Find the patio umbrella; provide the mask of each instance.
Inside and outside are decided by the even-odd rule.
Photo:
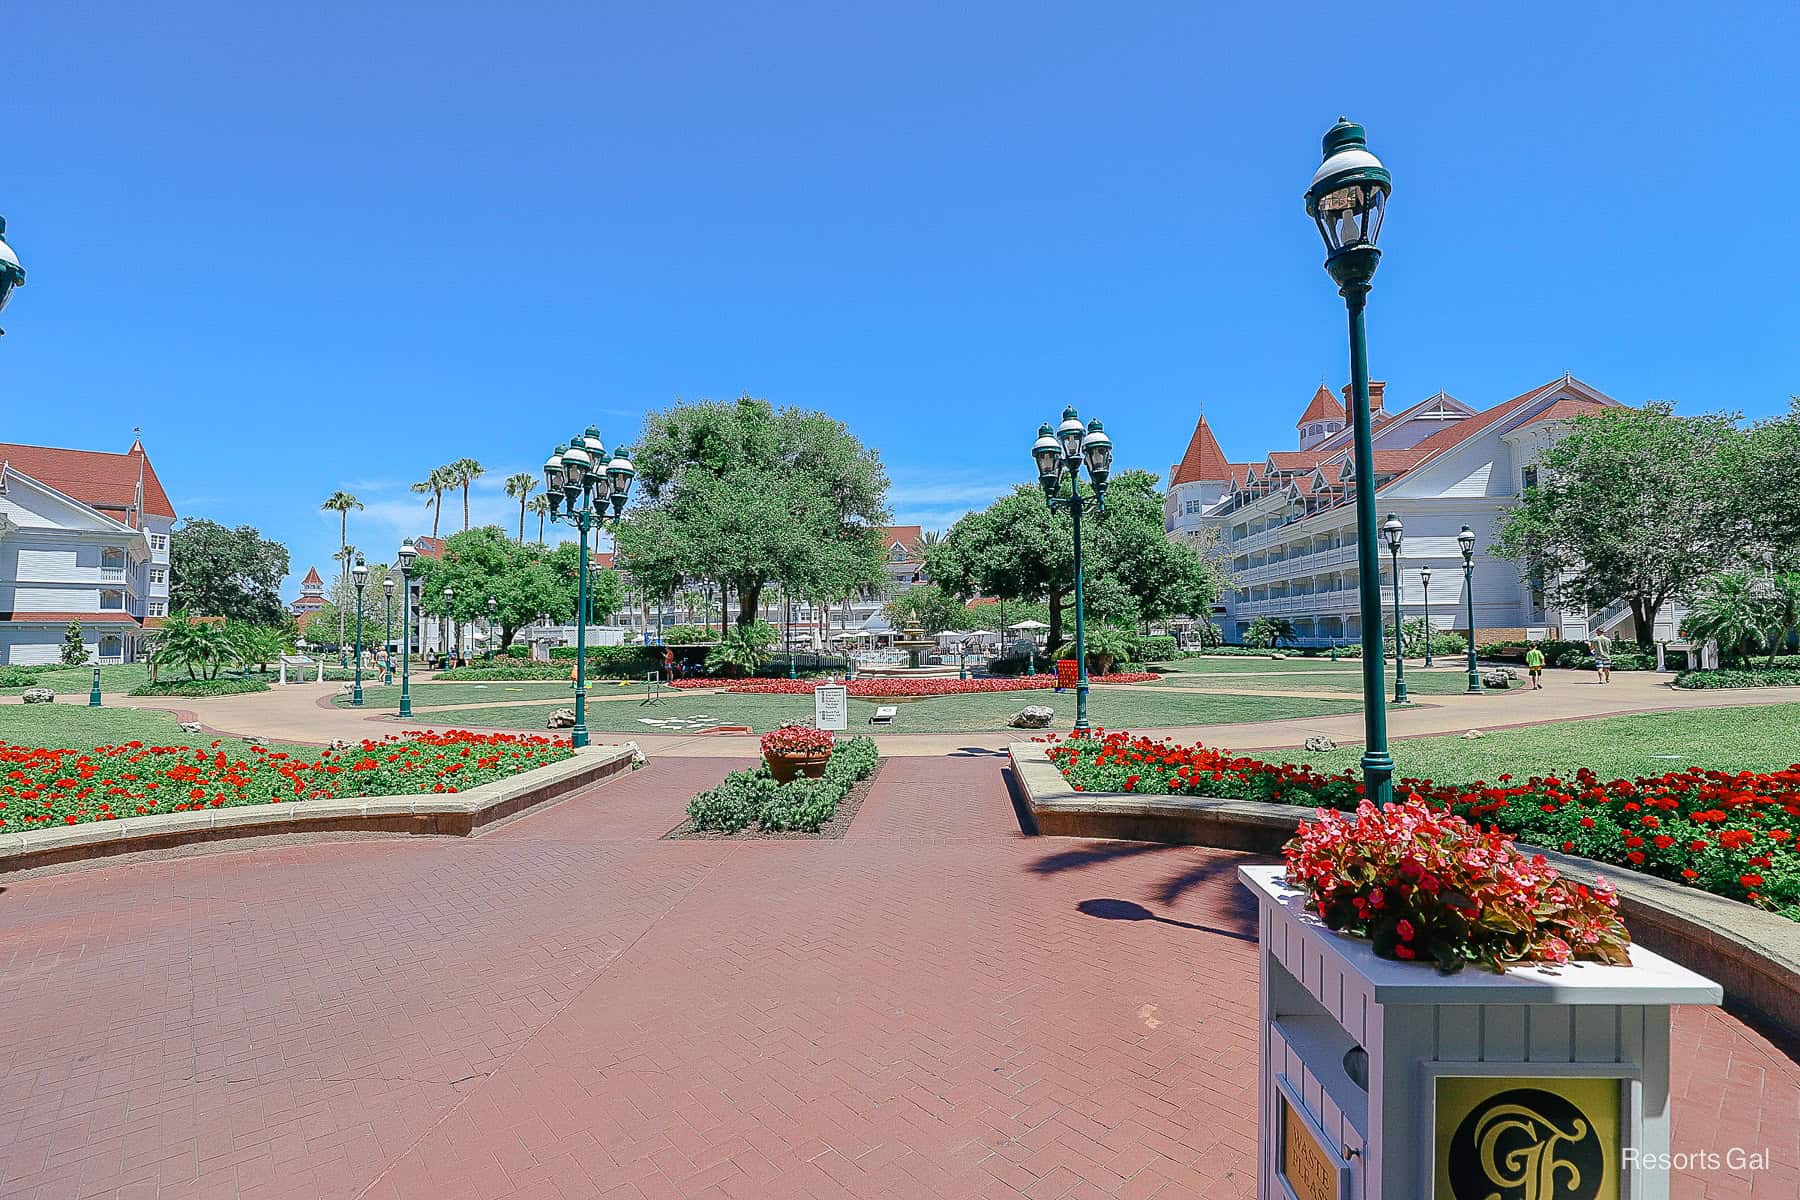
[[[1044,630],[1049,628],[1048,624],[1029,619],[1012,625],[1007,628],[1013,631],[1027,631]]]

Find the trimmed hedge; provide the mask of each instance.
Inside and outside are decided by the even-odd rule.
[[[1673,682],[1677,688],[1702,690],[1785,686],[1800,686],[1800,669],[1758,667],[1738,669],[1724,668],[1713,670],[1689,670],[1679,673]]]
[[[178,680],[144,684],[131,690],[128,695],[149,697],[164,696],[200,698],[268,691],[270,686],[266,679],[230,677],[200,680]]]
[[[1131,657],[1139,661],[1163,661],[1175,658],[1179,652],[1177,639],[1171,635],[1142,635],[1137,637],[1135,651]]]
[[[852,786],[872,772],[879,758],[874,739],[862,735],[837,742],[820,780],[797,779],[787,784],[776,784],[765,763],[754,769],[731,772],[715,787],[693,797],[687,810],[696,829],[736,833],[754,823],[765,832],[797,830],[816,832],[831,819]]]

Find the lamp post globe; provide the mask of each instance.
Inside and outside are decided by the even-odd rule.
[[[417,556],[417,549],[412,539],[406,538],[395,554],[403,581],[403,614],[401,648],[402,682],[398,713],[402,718],[412,716],[409,681],[409,673],[411,642],[411,597],[410,574]],[[423,604],[421,604],[421,624],[423,621]]]
[[[1430,610],[1429,587],[1431,576],[1430,567],[1420,569],[1425,628],[1425,643],[1424,666],[1430,669],[1434,664],[1432,645],[1433,635]]]
[[[577,749],[589,744],[586,716],[585,644],[589,613],[589,576],[588,535],[611,515],[616,524],[627,503],[636,470],[624,447],[609,455],[596,426],[590,426],[564,446],[560,444],[543,465],[550,520],[565,520],[577,526],[579,538],[576,620],[575,719],[570,731],[570,744]],[[497,602],[489,598],[490,636]]]
[[[1098,512],[1105,512],[1104,497],[1112,466],[1113,443],[1097,419],[1084,426],[1074,406],[1064,408],[1061,423],[1054,428],[1047,422],[1040,425],[1031,452],[1050,511],[1067,508],[1071,514],[1073,545],[1073,587],[1075,612],[1076,716],[1072,732],[1081,735],[1092,729],[1088,717],[1089,680],[1085,646],[1084,568],[1081,529],[1083,516],[1090,502]],[[1082,495],[1080,478],[1084,465],[1090,477],[1092,498]],[[1062,495],[1063,478],[1068,480],[1068,495]]]
[[[392,633],[392,602],[395,589],[395,583],[392,573],[384,573],[383,583],[385,632],[384,637],[384,686],[392,686],[392,669],[394,652]]]
[[[1477,661],[1476,631],[1472,581],[1474,552],[1476,537],[1469,526],[1464,525],[1457,537],[1463,561],[1464,582],[1468,627],[1467,662],[1467,694],[1478,695],[1483,693]]]
[[[362,684],[362,634],[364,594],[370,572],[360,553],[355,559],[351,573],[356,595],[356,615],[354,657],[354,681],[351,706],[362,707],[364,698]]]
[[[4,239],[6,226],[4,218],[0,216],[0,310],[4,310],[14,290],[25,285],[25,272],[16,254]]]
[[[1394,703],[1399,704],[1410,703],[1405,677],[1400,559],[1404,536],[1402,523],[1393,513],[1389,515],[1381,530],[1392,556],[1393,605],[1395,629],[1394,650],[1396,658]]]
[[[1372,420],[1370,416],[1365,312],[1367,295],[1381,254],[1377,244],[1392,183],[1388,170],[1368,148],[1363,127],[1342,117],[1324,134],[1322,159],[1304,194],[1305,210],[1314,221],[1327,250],[1325,266],[1346,302],[1350,356],[1353,471],[1357,483],[1355,504],[1365,732],[1362,765],[1365,795],[1379,805],[1392,800],[1393,761],[1388,746],[1384,697],[1379,550],[1377,540]]]

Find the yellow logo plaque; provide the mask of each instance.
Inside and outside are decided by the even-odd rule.
[[[1309,1121],[1297,1111],[1286,1095],[1281,1095],[1281,1125],[1279,1173],[1298,1200],[1343,1200],[1339,1186],[1341,1173],[1330,1152],[1318,1141]]]
[[[1433,1200],[1620,1200],[1622,1080],[1603,1077],[1444,1076],[1436,1079],[1434,1131],[1435,1181]]]

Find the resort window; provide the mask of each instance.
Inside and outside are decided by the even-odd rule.
[[[160,617],[165,615],[165,605],[163,601],[153,600],[148,602],[148,615],[155,617]]]
[[[1522,467],[1520,472],[1521,488],[1521,493],[1529,492],[1538,486],[1538,468],[1534,466]]]
[[[124,593],[118,590],[106,589],[99,592],[99,605],[101,611],[122,611],[124,607]]]
[[[166,569],[157,567],[151,569],[149,573],[149,579],[150,583],[158,585],[165,583],[166,579]]]
[[[152,550],[159,552],[165,550],[167,545],[167,540],[165,535],[159,534],[151,534],[149,538]]]

